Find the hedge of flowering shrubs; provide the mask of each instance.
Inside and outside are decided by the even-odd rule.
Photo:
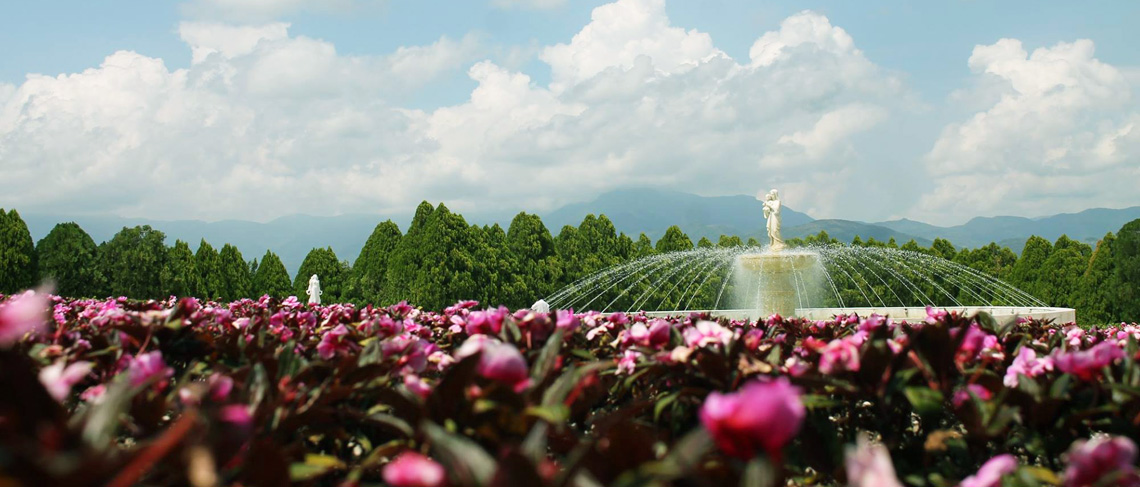
[[[737,322],[700,314],[659,320],[639,314],[511,311],[463,302],[436,313],[400,303],[389,307],[304,306],[295,299],[205,303],[190,299],[155,302],[71,300],[29,292],[0,302],[0,485],[191,485],[597,486],[846,484],[863,486],[1140,485],[1136,464],[1140,398],[1137,325],[1085,330],[1072,326],[1028,320],[999,327],[986,315],[967,317],[931,310],[925,322],[905,323],[878,316],[840,316],[824,323],[774,316],[761,323]]]

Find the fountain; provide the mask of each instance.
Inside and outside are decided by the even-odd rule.
[[[1068,322],[1076,320],[1074,309],[1052,307],[1013,286],[977,270],[927,254],[885,247],[849,247],[838,245],[818,245],[790,248],[782,241],[779,193],[774,189],[763,198],[768,244],[763,247],[736,247],[692,250],[653,255],[615,266],[583,278],[541,300],[552,308],[596,309],[606,311],[643,311],[658,316],[705,312],[736,319],[761,319],[775,314],[825,320],[839,314],[883,314],[899,319],[922,320],[928,306],[970,314],[985,310],[1002,323],[1024,316]]]

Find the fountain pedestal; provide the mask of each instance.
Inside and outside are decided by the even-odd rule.
[[[801,289],[805,289],[804,284],[798,281],[797,274],[801,275],[819,263],[817,253],[777,251],[752,254],[745,254],[738,257],[740,266],[750,275],[748,281],[755,286],[759,319],[778,313],[782,316],[793,316],[799,304],[799,294]]]

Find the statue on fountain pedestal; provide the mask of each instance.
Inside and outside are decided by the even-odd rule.
[[[781,226],[780,213],[781,204],[778,198],[778,190],[772,189],[766,196],[763,205],[763,209],[764,215],[767,221],[766,227],[770,243],[769,250],[773,252],[777,252],[784,249],[785,245],[780,233]]]
[[[320,297],[322,294],[318,277],[315,273],[310,278],[306,294],[309,296],[308,301],[309,304],[320,304]]]

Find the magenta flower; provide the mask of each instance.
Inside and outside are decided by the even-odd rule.
[[[474,311],[469,314],[466,319],[465,331],[469,335],[483,334],[490,335],[496,335],[501,331],[503,323],[509,312],[504,308],[500,308],[494,310],[490,309],[483,311]]]
[[[806,414],[805,409],[800,399],[800,391],[783,376],[772,380],[754,380],[741,387],[737,392],[725,394],[714,392],[708,396],[699,412],[700,421],[722,451],[731,456],[744,459],[752,458],[758,451],[764,451],[778,463],[781,456],[781,448],[798,433]]]
[[[1127,437],[1102,437],[1086,441],[1078,441],[1073,444],[1068,453],[1068,465],[1065,471],[1063,485],[1067,487],[1103,486],[1127,486],[1132,487],[1140,485],[1140,476],[1133,465],[1137,455],[1137,446]],[[1115,479],[1108,483],[1109,478]]]
[[[228,376],[217,373],[212,373],[207,382],[209,389],[209,396],[215,401],[221,402],[227,399],[232,390],[234,384],[233,379]]]
[[[930,306],[926,306],[926,311],[927,317],[924,321],[928,324],[934,324],[947,318],[950,314],[945,310],[941,310],[934,308]]]
[[[955,407],[960,407],[971,399],[971,393],[983,401],[989,401],[992,397],[992,393],[984,387],[978,384],[971,383],[965,387],[955,392],[952,398],[952,402]]]
[[[1019,351],[1013,362],[1007,369],[1002,382],[1008,387],[1017,387],[1019,383],[1019,377],[1023,375],[1032,378],[1053,370],[1054,366],[1052,357],[1046,356],[1039,359],[1034,349],[1023,346]]]
[[[429,458],[413,451],[406,451],[384,466],[382,475],[385,482],[393,487],[442,487],[446,481],[445,470],[440,464]]]
[[[231,424],[245,430],[249,429],[252,423],[252,416],[247,405],[243,404],[233,404],[222,407],[219,414],[219,418],[223,421]]]
[[[160,351],[153,351],[135,357],[131,359],[127,370],[132,386],[136,387],[147,383],[156,379],[161,380],[173,375],[173,369],[166,366]]]
[[[325,360],[329,360],[339,354],[350,352],[355,344],[346,337],[349,331],[345,325],[341,324],[331,330],[323,334],[321,341],[316,348],[320,357]]]
[[[694,326],[686,329],[683,333],[684,338],[687,346],[693,348],[719,344],[726,347],[733,337],[733,333],[719,324],[711,321],[698,321]]]
[[[73,386],[83,380],[91,371],[94,365],[90,362],[81,361],[65,366],[65,362],[61,360],[42,368],[39,374],[40,382],[51,396],[60,402],[64,402],[70,393]]]
[[[882,444],[874,444],[863,434],[857,440],[857,448],[848,447],[845,460],[846,473],[849,487],[903,487],[897,477],[888,451]]]
[[[569,309],[567,310],[556,310],[555,314],[556,318],[556,328],[565,332],[563,333],[572,333],[582,324],[578,318],[574,313],[573,309]]]
[[[0,346],[9,346],[18,341],[31,332],[37,332],[46,326],[48,310],[51,306],[48,295],[32,291],[28,291],[20,295],[14,295],[0,305]]]
[[[420,398],[427,398],[432,391],[431,386],[417,375],[410,373],[404,376],[403,381],[406,388]]]
[[[1053,361],[1056,368],[1065,373],[1075,375],[1082,380],[1089,381],[1098,377],[1102,369],[1115,361],[1124,357],[1124,352],[1119,346],[1109,342],[1102,342],[1087,350],[1055,354]]]
[[[822,373],[827,374],[845,370],[854,372],[859,370],[860,364],[859,348],[855,340],[848,338],[833,340],[822,349],[819,368]]]
[[[626,350],[618,363],[616,373],[630,375],[634,372],[638,359],[643,355],[635,350]]]
[[[396,356],[396,365],[406,372],[420,373],[427,367],[428,357],[432,350],[433,345],[415,336],[406,333],[386,340],[381,345],[382,357],[386,360]]]
[[[1018,466],[1016,458],[1009,454],[1004,454],[993,457],[981,466],[977,473],[964,479],[959,485],[959,487],[1000,487],[1002,477],[1015,471]]]
[[[529,375],[526,361],[521,354],[513,345],[502,343],[491,342],[484,346],[480,363],[477,369],[479,374],[489,379],[504,383],[519,391],[526,388],[529,384]]]

